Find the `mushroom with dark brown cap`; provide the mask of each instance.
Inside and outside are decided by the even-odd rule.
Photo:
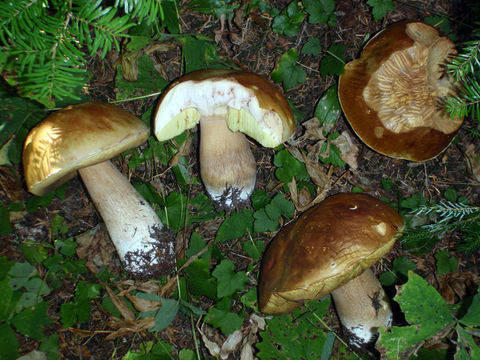
[[[319,299],[331,293],[341,322],[349,332],[351,345],[362,347],[375,339],[378,327],[391,324],[392,314],[388,299],[378,280],[369,268],[386,254],[391,248],[402,230],[404,225],[402,217],[387,204],[371,196],[364,194],[343,193],[331,196],[302,214],[298,219],[290,223],[277,234],[265,252],[261,267],[259,286],[259,308],[263,313],[275,315],[289,312],[300,306],[305,301]]]
[[[344,74],[340,75],[338,92],[341,106],[346,118],[355,132],[364,143],[374,150],[390,157],[418,161],[425,161],[436,156],[447,147],[462,124],[463,118],[451,118],[442,105],[445,98],[456,93],[456,85],[444,68],[445,61],[456,53],[454,45],[448,38],[441,36],[437,30],[431,26],[417,21],[404,21],[392,25],[377,34],[367,43],[362,52],[361,57],[346,64]]]
[[[175,257],[172,235],[162,224],[156,213],[133,187],[121,172],[116,169],[109,160],[124,151],[138,146],[146,141],[150,133],[149,129],[142,121],[126,111],[114,105],[103,103],[84,103],[67,107],[50,115],[32,129],[25,140],[23,152],[23,165],[26,184],[30,192],[37,195],[44,195],[75,176],[78,171],[94,203],[106,225],[120,258],[125,264],[128,271],[137,275],[167,274],[173,270]]]
[[[167,140],[200,123],[200,167],[201,177],[207,191],[219,209],[231,209],[248,201],[255,185],[256,175],[256,163],[244,133],[266,147],[276,147],[293,135],[295,128],[293,113],[281,92],[271,83],[263,77],[249,72],[228,70],[202,70],[188,74],[172,84],[162,96],[155,117],[154,134],[160,141]]]

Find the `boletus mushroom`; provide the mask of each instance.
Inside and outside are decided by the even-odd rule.
[[[259,308],[263,313],[274,315],[287,313],[300,306],[303,302],[322,298],[328,294],[332,295],[339,318],[347,331],[349,340],[352,345],[365,349],[376,339],[378,327],[391,325],[392,315],[389,301],[381,285],[370,268],[390,250],[402,230],[404,225],[402,217],[387,204],[371,196],[364,194],[343,193],[331,196],[311,208],[279,231],[266,250],[262,262],[259,283]]]
[[[163,225],[156,213],[124,176],[109,160],[124,151],[139,146],[147,140],[150,132],[148,126],[135,116],[116,106],[105,103],[84,103],[67,107],[50,115],[31,130],[25,141],[23,151],[23,163],[25,180],[29,191],[36,195],[44,195],[75,176],[78,172],[105,224],[121,260],[126,266],[126,270],[136,275],[156,275],[170,273],[174,268],[175,258],[173,236]]]
[[[346,118],[354,131],[365,144],[374,150],[386,156],[414,161],[424,161],[435,157],[447,147],[462,124],[464,118],[451,118],[445,110],[442,104],[447,97],[456,93],[456,84],[446,71],[444,65],[451,56],[457,54],[454,45],[447,37],[441,36],[435,28],[422,22],[414,21],[404,21],[394,24],[375,35],[364,47],[361,57],[346,64],[344,74],[340,75],[338,92],[341,106]]]
[[[256,74],[244,71],[222,70],[202,70],[188,74],[172,84],[164,93],[159,103],[155,117],[154,130],[155,136],[161,141],[170,139],[195,126],[200,122],[200,145],[199,158],[201,178],[208,193],[218,209],[230,210],[247,202],[254,188],[256,179],[256,163],[244,133],[266,147],[276,147],[294,134],[295,123],[292,111],[286,100],[278,89],[266,79]]]

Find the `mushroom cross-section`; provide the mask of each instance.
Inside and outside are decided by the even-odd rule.
[[[275,86],[263,77],[249,72],[226,70],[200,70],[187,75],[172,84],[163,95],[159,103],[155,117],[154,132],[159,141],[167,140],[200,123],[200,171],[202,180],[208,193],[219,209],[231,209],[247,201],[254,189],[256,177],[256,163],[244,133],[266,147],[273,147],[277,146],[292,136],[295,130],[295,123],[292,111],[282,94]]]
[[[362,141],[372,149],[387,156],[415,161],[423,161],[433,158],[446,148],[463,122],[462,118],[451,118],[442,105],[446,97],[456,93],[456,84],[445,71],[444,65],[452,55],[457,54],[454,45],[448,38],[441,36],[435,28],[422,22],[404,21],[392,25],[377,34],[367,43],[362,52],[361,57],[346,64],[344,73],[340,76],[338,93],[342,109],[352,128]]]
[[[259,284],[259,308],[263,313],[276,315],[289,312],[300,306],[305,301],[319,299],[331,293],[341,321],[350,334],[351,343],[359,346],[371,342],[375,337],[377,327],[391,324],[392,316],[388,300],[379,282],[369,268],[389,251],[403,228],[403,218],[387,204],[369,195],[344,193],[331,196],[302,214],[299,218],[283,228],[271,242],[264,255],[261,268]]]
[[[25,141],[23,151],[23,165],[26,184],[30,192],[37,195],[44,195],[75,176],[78,171],[95,205],[103,219],[121,260],[126,266],[127,271],[137,275],[154,275],[170,273],[174,268],[175,255],[172,235],[162,224],[156,213],[132,186],[122,173],[115,168],[109,160],[124,151],[138,146],[147,140],[150,132],[148,127],[139,119],[121,108],[105,103],[84,103],[67,107],[50,115],[31,130]]]

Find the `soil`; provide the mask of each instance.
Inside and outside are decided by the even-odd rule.
[[[223,28],[218,18],[193,11],[188,7],[188,1],[181,1],[180,8],[182,32],[207,36],[216,40],[217,50],[222,56],[242,69],[268,77],[275,68],[279,56],[291,48],[300,50],[308,38],[315,37],[319,39],[323,49],[328,49],[333,43],[345,46],[344,54],[347,61],[357,58],[366,39],[390,24],[405,19],[413,20],[443,14],[450,17],[458,42],[469,36],[469,8],[464,0],[422,0],[411,3],[395,0],[395,9],[381,20],[375,21],[366,0],[336,1],[337,24],[332,27],[310,24],[306,20],[297,36],[281,36],[270,31],[271,18],[257,9],[244,12],[249,1],[245,1],[231,21],[225,21]],[[325,173],[330,172],[331,180],[327,195],[359,188],[374,196],[386,198],[393,202],[420,193],[428,199],[441,199],[445,190],[453,187],[459,196],[466,196],[471,203],[480,203],[480,182],[472,174],[465,151],[472,144],[479,148],[474,137],[465,129],[477,127],[476,120],[466,119],[456,139],[440,156],[422,163],[414,163],[382,156],[367,147],[356,137],[343,116],[339,117],[334,130],[349,133],[354,144],[359,150],[357,168],[320,165]],[[67,184],[64,199],[54,198],[49,206],[32,213],[19,213],[14,221],[15,232],[1,240],[0,255],[12,260],[25,261],[17,244],[29,239],[51,243],[50,223],[57,214],[64,217],[72,237],[84,233],[102,223],[80,179],[76,177]],[[388,270],[396,256],[405,256],[416,264],[420,274],[439,290],[447,301],[456,302],[476,292],[480,275],[476,259],[480,253],[467,253],[454,250],[459,234],[448,234],[441,239],[430,252],[420,255],[405,251],[399,243],[377,268],[377,274]],[[122,335],[113,340],[104,339],[113,331],[111,316],[97,300],[93,302],[90,320],[78,327],[62,328],[58,313],[50,313],[55,327],[52,331],[60,335],[60,359],[119,359],[131,349],[138,349],[142,342],[155,340],[154,335],[146,330]],[[302,55],[298,62],[307,72],[307,81],[284,93],[293,106],[304,115],[304,122],[312,117],[317,101],[339,78],[321,75],[318,70],[323,54],[318,56]],[[115,68],[120,55],[112,51],[106,59],[92,57],[89,70],[94,77],[88,88],[92,98],[99,101],[115,100]],[[196,327],[187,316],[178,316],[167,329],[157,334],[178,349],[185,348],[195,350],[197,344],[203,358],[208,358],[208,350],[191,331]],[[256,189],[265,189],[271,196],[280,186],[274,174],[273,150],[263,148],[252,141],[251,146],[258,164]],[[161,183],[166,194],[177,189],[174,174],[166,167],[128,169],[127,158],[116,158],[114,163],[132,179],[155,179],[154,186]],[[26,192],[22,178],[22,169],[0,168],[0,201],[15,202],[28,199],[31,195]],[[182,74],[181,48],[174,46],[167,50],[153,54],[163,75],[171,82]],[[104,246],[93,251],[98,255],[103,250],[104,261],[112,272],[118,275],[118,287],[125,290],[126,282],[135,280],[123,273],[104,229],[100,225],[96,239]],[[221,221],[217,218],[182,230],[177,235],[177,257],[181,259],[192,231],[196,232],[207,241],[213,240]],[[220,244],[221,250],[234,262],[237,270],[245,270],[250,264],[257,272],[258,266],[242,250],[241,244],[244,238],[232,242]],[[458,272],[442,278],[436,272],[434,253],[444,248],[458,260]],[[73,299],[76,283],[72,280],[50,295],[48,299],[53,308]],[[121,104],[124,108],[139,116],[156,102],[156,97]],[[191,174],[198,176],[197,149],[198,141],[196,131],[192,131],[192,150],[185,153]],[[38,347],[37,341],[20,338],[22,355]],[[176,277],[172,276],[168,286],[163,288],[166,296],[170,296],[176,288]],[[396,187],[396,192],[382,188],[382,179],[391,179]],[[207,299],[195,300],[194,305],[206,310],[213,304]],[[191,196],[205,192],[201,184],[193,184],[190,189]],[[267,244],[276,234],[266,233],[257,237]],[[82,280],[97,282],[92,272],[81,276]],[[331,325],[337,333],[342,334],[338,321],[334,320]],[[274,5],[280,9],[287,5],[288,1],[274,1]],[[295,138],[300,137],[305,129],[299,122]],[[221,343],[222,335],[214,332],[211,337]],[[137,288],[146,284],[144,279],[136,281]],[[240,358],[237,350],[230,358]],[[300,146],[311,145],[304,141]]]

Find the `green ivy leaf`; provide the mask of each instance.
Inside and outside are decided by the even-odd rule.
[[[383,327],[379,329],[380,337],[377,343],[378,347],[386,359],[407,358],[416,349],[418,344],[433,336],[437,333],[451,326],[455,323],[455,319],[451,313],[449,308],[439,293],[422,278],[410,270],[408,276],[408,280],[406,284],[401,287],[394,299],[397,301],[405,315],[405,317],[410,326],[399,327],[395,326],[389,331]]]
[[[297,309],[290,314],[276,316],[266,321],[267,325],[265,330],[260,332],[261,340],[256,346],[259,350],[257,354],[258,358],[265,360],[282,360],[319,359],[319,354],[321,354],[327,338],[327,332],[323,330],[319,323],[318,318],[322,319],[327,315],[330,303],[330,298],[326,297],[322,300],[308,303],[308,308],[304,307]]]
[[[446,250],[439,250],[435,255],[435,257],[437,261],[437,270],[438,274],[443,274],[451,272],[456,272],[457,270],[458,260],[454,257],[449,255],[451,254]]]
[[[235,266],[230,260],[226,259],[217,265],[212,274],[217,280],[217,297],[221,298],[229,296],[233,294],[237,291],[241,291],[245,289],[245,285],[250,281],[244,271],[236,271]]]
[[[210,324],[217,328],[220,328],[223,334],[227,335],[232,333],[236,330],[240,329],[243,322],[243,317],[235,313],[230,312],[231,304],[231,298],[226,297],[219,301],[216,305],[209,310],[205,318],[205,322]]]
[[[265,208],[267,215],[272,219],[278,220],[278,218],[282,215],[288,219],[292,218],[294,214],[295,208],[292,202],[287,200],[283,194],[279,193],[272,199],[271,204],[268,204]]]
[[[278,227],[279,226],[278,219],[275,220],[270,217],[267,213],[265,209],[260,209],[253,214],[254,220],[255,218],[254,227],[254,232],[258,233],[269,232],[275,231]]]
[[[13,226],[10,222],[9,217],[9,211],[7,207],[1,206],[0,207],[0,236],[5,236],[13,232]]]
[[[297,1],[292,1],[286,8],[282,10],[280,14],[274,18],[272,25],[272,29],[275,33],[284,35],[289,36],[295,36],[299,31],[305,15]]]
[[[461,323],[467,326],[476,327],[480,327],[480,293],[477,293],[473,298],[472,302],[467,311],[467,312],[460,320]]]
[[[211,276],[210,271],[210,260],[196,259],[184,270],[187,275],[188,280],[187,285],[190,293],[194,296],[206,296],[212,300],[216,300],[217,288],[217,283],[216,279]]]
[[[243,243],[242,247],[245,252],[248,256],[252,258],[253,260],[258,261],[262,258],[263,253],[265,249],[265,244],[263,241],[259,240],[250,240]]]
[[[17,337],[15,333],[12,329],[7,323],[2,323],[4,324],[0,324],[0,334],[2,334],[0,337],[0,355],[2,359],[9,360],[14,360],[18,358],[18,353],[19,343]]]
[[[336,85],[332,86],[326,91],[318,102],[315,108],[314,115],[319,121],[320,125],[323,125],[326,129],[328,131],[333,127],[340,115],[341,110],[337,92],[339,91]]]
[[[215,242],[223,242],[239,238],[251,232],[253,228],[253,211],[249,209],[241,209],[241,210],[233,212],[230,217],[226,218],[219,228],[217,234]]]
[[[375,20],[379,20],[385,17],[386,13],[395,9],[394,8],[393,0],[368,0],[366,3],[372,7],[372,13],[374,17]]]
[[[480,348],[475,341],[471,335],[464,329],[461,326],[457,325],[456,329],[458,334],[457,347],[457,352],[455,355],[455,360],[463,360],[480,359]]]
[[[309,16],[309,23],[314,24],[327,24],[331,26],[335,25],[336,17],[334,13],[335,7],[335,0],[303,0],[302,2],[304,5]]]
[[[309,37],[303,46],[301,52],[302,53],[306,55],[317,55],[321,52],[322,48],[319,39],[315,37]]]
[[[285,90],[288,90],[295,87],[299,84],[304,83],[306,79],[306,73],[301,66],[297,65],[296,63],[299,57],[298,51],[292,48],[279,57],[277,66],[271,74],[271,79],[277,83],[282,82]]]
[[[342,45],[335,44],[330,46],[330,47],[327,51],[328,55],[321,60],[319,70],[322,76],[331,75],[341,75],[344,71],[345,59],[343,55],[344,51],[344,46]]]
[[[281,150],[275,154],[274,159],[274,164],[277,168],[275,173],[278,179],[282,182],[287,183],[291,182],[294,176],[298,180],[310,179],[304,163],[300,162],[292,155],[286,150]]]
[[[47,311],[49,304],[48,302],[42,302],[30,307],[25,309],[13,318],[11,323],[14,325],[18,332],[24,335],[26,335],[36,340],[40,340],[46,337],[43,331],[43,327],[51,324],[52,323],[51,319],[47,315]]]

